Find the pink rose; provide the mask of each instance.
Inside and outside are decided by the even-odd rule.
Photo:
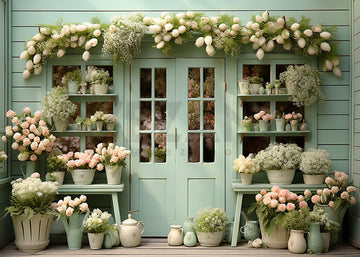
[[[281,189],[279,193],[279,196],[283,197],[287,197],[290,191],[286,189]]]
[[[26,146],[30,145],[31,144],[31,140],[29,138],[25,138],[23,141],[23,145]]]
[[[38,144],[36,142],[32,142],[30,146],[32,150],[36,150],[38,148]]]
[[[316,204],[317,203],[321,200],[321,199],[319,195],[313,195],[311,198],[312,203]]]
[[[356,202],[356,198],[352,196],[350,198],[350,202],[349,200],[350,204],[354,205]]]
[[[291,114],[287,114],[283,117],[287,120],[288,120],[292,118],[292,115]]]
[[[262,118],[265,122],[269,121],[270,117],[268,115],[264,115]]]
[[[340,197],[345,200],[349,198],[349,193],[345,191],[341,193]]]
[[[266,194],[266,190],[264,189],[263,188],[260,192],[261,195],[265,195]]]
[[[272,192],[276,192],[279,193],[280,191],[280,187],[278,186],[273,186],[271,189]]]
[[[265,111],[261,111],[258,113],[262,116],[265,115]]]
[[[14,132],[10,129],[11,130],[6,130],[6,135],[10,137],[14,135]],[[7,140],[3,140],[4,142]],[[5,138],[6,138],[6,137],[5,136]]]
[[[296,206],[294,206],[296,205],[292,203],[288,203],[286,208],[287,208],[288,211],[290,211],[294,210]]]
[[[100,163],[98,165],[97,163],[97,168],[96,169],[100,171],[102,171],[104,169],[104,165]]]
[[[31,108],[30,107],[26,107],[23,109],[23,113],[24,112],[28,114],[32,113],[31,112]]]
[[[41,155],[43,150],[42,150],[38,148],[39,149],[34,150],[34,153],[38,155]],[[19,148],[20,148],[20,147],[19,146]]]
[[[279,198],[279,202],[284,203],[286,202],[286,198],[282,196],[280,197]]]
[[[15,150],[18,149],[19,145],[17,142],[14,142],[11,146],[11,148]]]
[[[282,203],[283,204],[279,204],[278,206],[278,210],[282,212],[284,212],[286,210],[287,206],[286,205]]]
[[[67,196],[65,197],[64,198],[64,203],[67,204],[68,204],[71,199],[71,196]]]
[[[316,191],[318,195],[320,195],[324,192],[323,191],[322,189],[317,189],[317,191]]]
[[[299,117],[295,114],[294,116],[293,114],[293,118],[296,119]]]
[[[262,195],[261,194],[257,194],[255,197],[256,201],[259,202],[262,200]]]
[[[346,189],[346,190],[348,193],[355,192],[356,191],[356,187],[352,186],[348,186]]]
[[[34,154],[33,153],[30,157],[31,162],[32,161],[36,161],[37,160],[37,156]]]
[[[337,180],[341,177],[341,173],[343,172],[338,171],[334,171],[334,179]]]
[[[270,207],[272,208],[276,208],[278,205],[278,201],[274,199],[272,201],[271,199]]]
[[[308,205],[306,201],[300,201],[299,203],[299,207],[302,208],[309,206]]]
[[[84,195],[80,195],[80,199],[83,203],[84,202],[87,200],[87,197]]]
[[[41,111],[37,111],[34,113],[34,117],[38,118],[39,120],[42,115]]]
[[[340,178],[339,181],[341,183],[345,183],[347,181],[348,177],[348,175],[344,173],[343,173]]]
[[[19,125],[20,123],[20,122],[19,118],[15,116],[16,117],[12,118],[12,123],[16,125]]]
[[[37,172],[35,172],[31,174],[31,178],[40,178],[40,174]]]
[[[30,130],[28,129],[24,129],[22,132],[22,134],[26,136],[30,134]]]
[[[293,201],[297,200],[297,196],[298,198],[297,194],[290,192],[290,193],[287,198],[288,201]]]
[[[304,196],[303,195],[299,195],[297,199],[299,202],[304,201]]]
[[[73,214],[74,210],[73,208],[69,207],[66,209],[66,216],[71,216]]]
[[[58,209],[57,208],[57,204],[58,203],[54,202],[50,204],[50,208],[54,210]]]
[[[74,200],[74,205],[76,206],[80,205],[82,201],[81,202],[80,198],[76,197]]]
[[[61,205],[63,206],[59,206],[57,209],[58,212],[65,212],[66,210],[66,205]]]
[[[262,116],[258,113],[254,115],[254,118],[257,120],[259,120],[261,117]]]
[[[75,165],[75,161],[73,160],[71,160],[67,162],[67,166],[70,168],[73,168]]]
[[[337,194],[339,191],[339,187],[335,186],[334,185],[331,189],[331,192],[335,194]]]
[[[16,113],[14,111],[10,110],[8,110],[6,114],[6,118],[7,117],[11,119],[14,117],[15,117]]]
[[[63,200],[59,200],[57,203],[58,206],[61,206],[65,204]]]
[[[71,207],[75,207],[75,201],[74,200],[70,200],[68,203],[69,206]]]
[[[11,129],[15,132],[17,132],[19,130],[18,126],[15,126]]]
[[[265,205],[269,205],[271,202],[271,198],[269,197],[265,197],[263,198],[263,202]]]
[[[271,192],[271,198],[276,199],[279,197],[279,193],[277,192]]]
[[[87,211],[88,209],[88,204],[87,203],[83,203],[79,205],[80,210],[83,212]]]
[[[7,140],[6,136],[2,136],[1,138],[3,142],[6,142]]]
[[[330,208],[334,208],[335,204],[334,201],[330,201],[328,205]]]

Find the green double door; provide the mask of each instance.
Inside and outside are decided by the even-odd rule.
[[[131,77],[132,82],[131,103],[131,209],[140,211],[133,216],[145,223],[145,236],[167,236],[170,226],[176,220],[178,224],[183,224],[184,217],[193,217],[198,210],[208,206],[225,208],[225,140],[224,63],[223,59],[143,59],[134,61],[132,66]]]

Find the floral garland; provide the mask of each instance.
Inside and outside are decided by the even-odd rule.
[[[293,50],[296,54],[305,55],[317,55],[323,60],[323,71],[332,71],[335,75],[340,77],[339,58],[336,52],[336,47],[329,41],[333,28],[325,30],[321,25],[310,26],[310,20],[302,16],[300,22],[291,17],[285,20],[285,16],[281,17],[269,16],[269,12],[265,11],[262,15],[254,15],[244,28],[240,24],[240,18],[226,15],[221,15],[217,17],[205,17],[201,13],[189,12],[175,14],[171,17],[167,12],[156,18],[146,17],[136,13],[126,16],[113,18],[110,25],[101,23],[97,19],[93,19],[92,23],[84,22],[80,24],[68,24],[62,25],[60,21],[54,25],[41,26],[38,33],[31,40],[27,41],[25,50],[21,53],[20,59],[27,60],[23,74],[24,79],[29,78],[33,72],[36,76],[42,72],[42,66],[50,56],[60,58],[64,56],[68,48],[83,48],[82,60],[87,61],[90,57],[90,50],[97,46],[99,42],[104,42],[102,52],[106,55],[111,55],[115,61],[119,60],[130,63],[134,57],[140,54],[141,42],[145,33],[149,30],[153,32],[153,36],[156,48],[167,54],[172,50],[173,45],[181,45],[198,35],[195,44],[199,48],[204,46],[207,54],[212,57],[218,49],[224,50],[225,54],[235,57],[239,56],[242,45],[251,44],[256,53],[257,59],[262,60],[266,52],[271,52],[277,45],[288,51]]]

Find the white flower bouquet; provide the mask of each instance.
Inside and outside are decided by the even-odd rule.
[[[8,157],[4,151],[0,151],[0,163],[4,162]]]
[[[117,117],[113,114],[104,114],[103,117],[104,122],[107,123],[116,123],[117,121]]]
[[[301,158],[302,149],[295,144],[272,143],[265,149],[259,152],[255,157],[260,166],[262,170],[290,170],[298,168]]]
[[[88,66],[85,75],[85,80],[92,85],[99,84],[108,84],[112,82],[112,78],[110,76],[109,71],[106,70],[102,68],[98,68],[94,66]]]
[[[215,208],[207,207],[208,208],[201,209],[197,212],[195,216],[193,225],[198,232],[208,232],[212,233],[215,232],[224,231],[229,222],[228,223],[228,218],[224,210],[223,210],[219,208]]]
[[[82,152],[70,152],[60,157],[68,161],[66,163],[68,170],[79,169],[96,169],[100,171],[104,170],[104,166],[100,163],[100,155],[94,153],[94,150],[90,149],[89,149]]]
[[[81,197],[77,197],[73,199],[69,196],[64,197],[64,199],[57,202],[57,207],[56,209],[60,216],[64,217],[68,217],[74,214],[75,213],[85,213],[88,209],[88,204],[86,203],[87,197],[84,195],[79,196]]]
[[[108,147],[106,148],[104,143],[100,143],[97,145],[96,152],[99,156],[100,154],[100,162],[106,166],[118,166],[116,167],[126,166],[126,162],[125,161],[127,156],[131,154],[131,151],[125,149],[127,148],[124,147],[116,146],[115,147],[113,143],[109,143]]]
[[[90,120],[93,122],[100,121],[104,121],[104,113],[101,111],[96,111],[95,114],[90,117]]]
[[[51,182],[42,182],[39,173],[33,173],[31,176],[25,179],[19,178],[11,182],[12,186],[12,192],[10,200],[11,205],[5,209],[6,213],[10,213],[11,216],[16,215],[24,215],[25,218],[30,218],[34,215],[41,214],[49,214],[54,215],[57,213],[53,210],[56,208],[56,203],[53,202],[57,193],[58,188],[55,183]]]
[[[83,224],[84,228],[84,232],[89,233],[97,233],[95,234],[107,232],[111,227],[108,223],[108,221],[111,216],[112,215],[107,212],[103,212],[99,209],[94,209],[92,213],[89,216],[84,222]]]
[[[238,158],[234,160],[234,164],[233,169],[238,172],[241,173],[252,174],[260,171],[260,167],[257,163],[256,159],[254,158],[252,154],[245,158],[245,156],[241,154],[240,154]]]
[[[329,171],[331,167],[331,161],[330,156],[327,152],[326,150],[320,149],[310,149],[307,151],[302,153],[301,157],[300,168],[305,174],[319,175],[324,174],[328,174]]]

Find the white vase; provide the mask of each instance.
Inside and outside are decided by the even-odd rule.
[[[251,184],[253,175],[254,174],[240,173],[242,184],[249,185]]]
[[[305,252],[307,248],[307,244],[305,239],[304,237],[304,233],[306,233],[302,230],[290,230],[290,236],[288,242],[288,250],[293,253],[303,253]]]
[[[120,166],[116,167],[108,165],[106,166],[105,167],[107,182],[107,184],[120,184],[121,181],[122,169],[124,167]]]
[[[249,90],[249,81],[247,80],[238,80],[239,90],[240,88],[240,94],[245,95],[249,95],[250,91]]]
[[[93,86],[94,92],[96,95],[101,94],[107,94],[108,90],[108,85],[106,84],[96,84],[94,85]]]
[[[298,122],[296,121],[295,123],[291,122],[291,130],[294,131],[298,131]]]
[[[74,184],[83,185],[90,185],[92,182],[94,178],[95,173],[95,169],[75,169],[71,171],[72,179],[73,177]]]
[[[77,82],[72,80],[69,80],[68,83],[68,90],[69,94],[77,94],[78,92],[78,90],[79,86]]]
[[[109,132],[110,131],[114,130],[115,126],[115,123],[106,123],[106,128]]]
[[[329,232],[324,232],[322,233],[321,234],[323,246],[323,248],[322,252],[327,252],[329,251],[330,243],[330,237],[331,233]]]
[[[250,84],[250,93],[253,94],[259,94],[260,86],[261,88],[262,84]]]
[[[95,250],[101,249],[103,244],[104,236],[105,233],[88,233],[88,238],[90,249]]]
[[[276,119],[276,131],[284,131],[285,125],[285,119]]]
[[[310,185],[319,185],[324,183],[324,176],[325,178],[324,174],[319,175],[303,174],[303,179],[305,184]]]
[[[53,221],[54,217],[53,215],[34,215],[30,218],[24,219],[23,215],[12,215],[13,222],[15,235],[15,243],[17,247],[20,251],[27,252],[35,252],[43,250],[46,248],[50,241],[49,238],[51,226]]]
[[[87,131],[92,131],[92,124],[88,125],[86,125],[87,129]]]
[[[284,185],[285,184],[291,184],[293,180],[295,173],[295,169],[291,169],[293,170],[268,170],[266,171],[268,180],[269,180],[270,184]]]
[[[103,127],[104,121],[100,121],[102,120],[98,121],[95,121],[97,131],[102,131]]]
[[[264,227],[263,226],[261,219],[259,219],[260,227],[262,238],[262,240],[265,245],[270,248],[276,248],[280,249],[287,248],[288,244],[289,234],[288,230],[280,225],[281,224],[276,224],[271,233],[269,234],[266,232]]]
[[[259,120],[259,125],[260,131],[268,131],[269,129],[269,123],[263,120]]]
[[[196,234],[199,242],[201,246],[218,246],[221,242],[223,238],[224,234],[224,231],[212,232],[214,233],[206,232],[200,232],[196,231]]]
[[[58,117],[53,117],[53,122],[55,126],[55,130],[60,131],[66,131],[67,128],[68,120],[63,120],[56,118]]]
[[[53,175],[54,181],[58,183],[58,185],[63,185],[63,184],[65,173],[64,171],[55,171],[51,173],[52,177]]]

